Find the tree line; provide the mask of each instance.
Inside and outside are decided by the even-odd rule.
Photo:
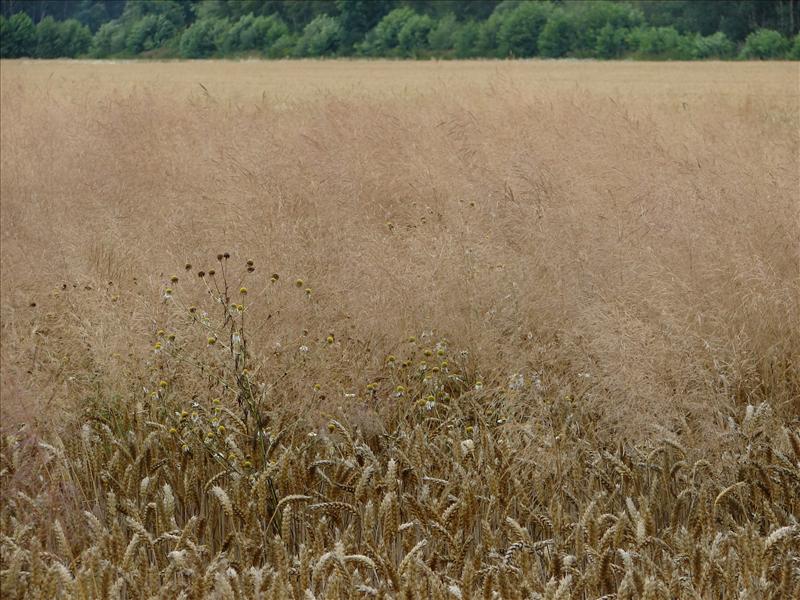
[[[449,58],[565,57],[610,59],[683,60],[706,59],[800,59],[800,0],[502,0],[0,0],[0,57],[194,58],[258,56],[271,58],[330,57]]]

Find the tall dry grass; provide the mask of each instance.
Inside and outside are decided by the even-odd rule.
[[[443,66],[355,63],[293,64],[295,81],[261,95],[237,86],[235,74],[271,65],[186,65],[181,93],[163,93],[174,81],[106,79],[107,65],[2,63],[1,199],[3,424],[34,423],[3,441],[4,581],[16,589],[119,596],[138,588],[161,594],[210,594],[341,597],[361,585],[361,594],[485,597],[683,596],[782,594],[796,590],[797,524],[800,398],[800,118],[797,68],[792,64],[666,66],[661,79],[637,65],[565,65],[561,82],[550,63],[472,64],[463,80],[442,77]],[[253,260],[256,272],[247,275],[246,336],[253,372],[232,371],[183,309],[209,301],[197,270],[221,269],[214,255],[230,251],[236,291],[245,258]],[[435,377],[457,377],[458,385],[424,381],[417,364],[438,341],[449,363]],[[266,422],[251,422],[236,391],[252,377]],[[219,464],[209,433],[235,456]],[[245,450],[262,429],[270,451]],[[166,352],[164,335],[176,335],[181,360]],[[49,507],[64,510],[59,526],[40,518]],[[386,364],[389,354],[410,363],[407,375]],[[208,403],[219,395],[226,417]],[[737,82],[736,71],[762,83]]]

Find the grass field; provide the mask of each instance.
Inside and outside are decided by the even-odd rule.
[[[368,598],[800,598],[800,91],[797,63],[469,62],[147,62],[5,61],[0,64],[0,242],[2,441],[1,579],[3,597]]]

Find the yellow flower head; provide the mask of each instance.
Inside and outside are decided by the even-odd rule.
[[[245,287],[241,287],[239,291],[240,294],[242,295],[246,295],[247,293],[247,288]]]
[[[214,345],[216,342],[217,341],[215,337],[209,337],[207,341],[209,346]]]
[[[297,279],[295,282],[296,287],[300,288],[303,287],[304,283],[305,282],[301,279]]]

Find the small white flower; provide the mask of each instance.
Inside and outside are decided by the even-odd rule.
[[[509,380],[509,388],[513,390],[519,390],[523,388],[525,383],[524,376],[520,373],[516,373],[511,376]]]
[[[436,406],[436,402],[431,400],[428,400],[425,404],[425,409],[429,411],[430,411]]]
[[[308,346],[304,345],[301,345],[299,349],[300,352],[303,353],[307,353],[309,350]]]

